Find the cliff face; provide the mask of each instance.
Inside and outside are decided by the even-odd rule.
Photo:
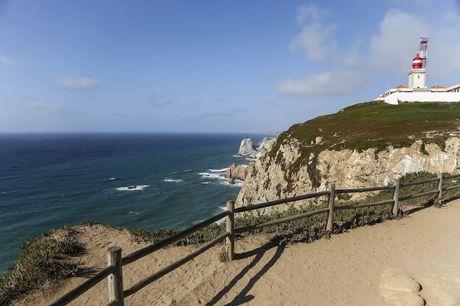
[[[394,123],[393,128],[396,136],[377,137],[380,128],[387,132],[391,122],[385,122],[384,127],[378,124],[367,122],[371,125],[366,127],[370,132],[353,129],[349,125],[360,126],[355,121],[343,124],[343,128],[352,131],[342,138],[340,134],[340,121],[341,111],[330,118],[339,127],[335,130],[328,126],[327,116],[319,117],[323,125],[315,126],[315,119],[293,127],[279,135],[277,140],[250,166],[246,180],[237,200],[237,206],[253,204],[296,195],[326,190],[329,183],[335,182],[337,188],[350,188],[380,186],[393,183],[395,179],[408,173],[424,171],[435,173],[441,172],[448,173],[458,172],[460,168],[460,137],[457,124],[452,125],[452,120],[446,118],[446,127],[433,129],[429,126],[428,121],[421,118],[423,124],[416,130],[413,126],[415,121],[409,120],[400,124],[410,126],[409,133]],[[460,107],[455,105],[455,109],[444,110],[454,113],[454,124],[460,116]],[[431,123],[435,122],[432,114],[427,113],[430,117]],[[372,104],[369,111],[374,114],[372,106],[381,104]],[[286,209],[286,206],[279,206],[275,209]],[[271,207],[260,213],[270,212]],[[369,141],[361,141],[367,137]],[[356,194],[355,199],[362,195]]]
[[[337,188],[351,188],[390,185],[397,178],[409,173],[424,171],[434,173],[455,173],[460,167],[460,137],[451,137],[446,140],[444,151],[437,144],[429,143],[424,145],[421,141],[417,141],[409,147],[397,148],[390,147],[377,153],[374,147],[361,152],[347,149],[338,151],[332,150],[321,151],[316,161],[317,177],[312,178],[306,166],[299,168],[296,172],[291,171],[293,165],[300,157],[299,143],[294,142],[280,146],[279,151],[282,156],[277,162],[270,160],[268,151],[251,165],[246,181],[237,199],[237,206],[258,203],[301,194],[325,190],[330,182],[335,182]],[[318,180],[319,186],[315,186],[313,182]],[[313,162],[312,158],[309,162]]]

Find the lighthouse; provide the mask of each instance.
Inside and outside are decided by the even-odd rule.
[[[420,54],[418,54],[413,58],[412,63],[412,68],[409,72],[409,83],[408,81],[409,88],[416,89],[423,89],[427,88],[426,83],[426,69],[423,65],[423,58],[418,55]]]
[[[422,37],[420,39],[420,47],[415,57],[412,58],[412,64],[409,73],[408,86],[400,85],[395,88],[392,88],[386,91],[375,99],[390,104],[397,105],[401,103],[422,102],[460,102],[460,83],[454,85],[449,87],[441,86],[437,84],[431,88],[427,86],[426,67],[427,69],[427,52],[428,38]]]
[[[428,38],[422,37],[420,39],[420,47],[417,55],[413,58],[412,63],[412,68],[409,72],[409,78],[408,87],[412,89],[427,89],[426,78],[426,72],[427,54]]]

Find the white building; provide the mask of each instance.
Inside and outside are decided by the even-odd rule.
[[[418,54],[413,59],[412,64],[412,68],[409,72],[408,86],[400,85],[396,88],[390,89],[376,99],[378,100],[382,100],[387,103],[396,105],[402,102],[460,102],[460,84],[449,87],[445,87],[436,85],[430,88],[427,87],[426,67],[427,53],[427,45],[428,39],[424,38],[420,38],[420,49]]]

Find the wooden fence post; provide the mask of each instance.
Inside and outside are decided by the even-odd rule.
[[[331,183],[329,189],[329,208],[327,224],[326,229],[327,232],[332,232],[333,230],[334,216],[334,212],[335,192],[335,183]]]
[[[122,252],[121,248],[116,246],[108,247],[107,258],[107,266],[115,266],[115,271],[108,276],[108,287],[109,303],[113,305],[122,306],[124,305],[123,286],[122,260]]]
[[[439,181],[438,186],[438,192],[437,203],[435,203],[439,206],[441,206],[442,200],[442,189],[443,179],[442,172],[440,172],[439,174],[438,172],[438,177]]]
[[[226,238],[226,247],[229,261],[232,261],[234,258],[234,228],[235,230],[234,223],[234,208],[235,202],[233,201],[228,201],[227,204],[227,210],[228,214],[226,218],[226,232],[228,235]]]
[[[400,185],[400,178],[397,178],[395,181],[394,188],[393,201],[394,199],[393,212],[393,216],[396,218],[398,216],[399,208],[399,203]]]

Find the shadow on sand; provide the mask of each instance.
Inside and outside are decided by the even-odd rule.
[[[275,247],[276,247],[276,251],[267,263],[252,277],[246,285],[235,297],[228,305],[238,305],[249,302],[255,297],[252,295],[248,295],[248,293],[256,283],[279,259],[284,251],[285,247],[284,245],[278,245],[272,241],[253,250],[237,254],[235,254],[235,260],[247,258],[254,256],[251,262],[242,269],[222,290],[215,295],[213,299],[205,305],[214,305],[240,281],[250,270],[254,268],[257,264],[264,256],[267,251]]]
[[[248,295],[249,291],[253,288],[257,281],[276,263],[283,253],[286,246],[282,244],[276,238],[263,245],[255,249],[241,253],[235,255],[235,260],[237,260],[254,257],[251,262],[247,265],[219,292],[205,305],[213,305],[219,302],[226,294],[230,292],[233,287],[252,269],[260,262],[268,250],[276,247],[276,250],[272,257],[253,277],[251,277],[245,287],[235,296],[233,300],[225,305],[240,305],[248,302],[255,298],[253,295]],[[429,204],[427,205],[414,207],[406,206],[404,212],[405,215],[410,215],[433,205]],[[437,207],[443,207],[449,202],[460,198],[460,196],[455,196],[444,199],[442,205]]]

